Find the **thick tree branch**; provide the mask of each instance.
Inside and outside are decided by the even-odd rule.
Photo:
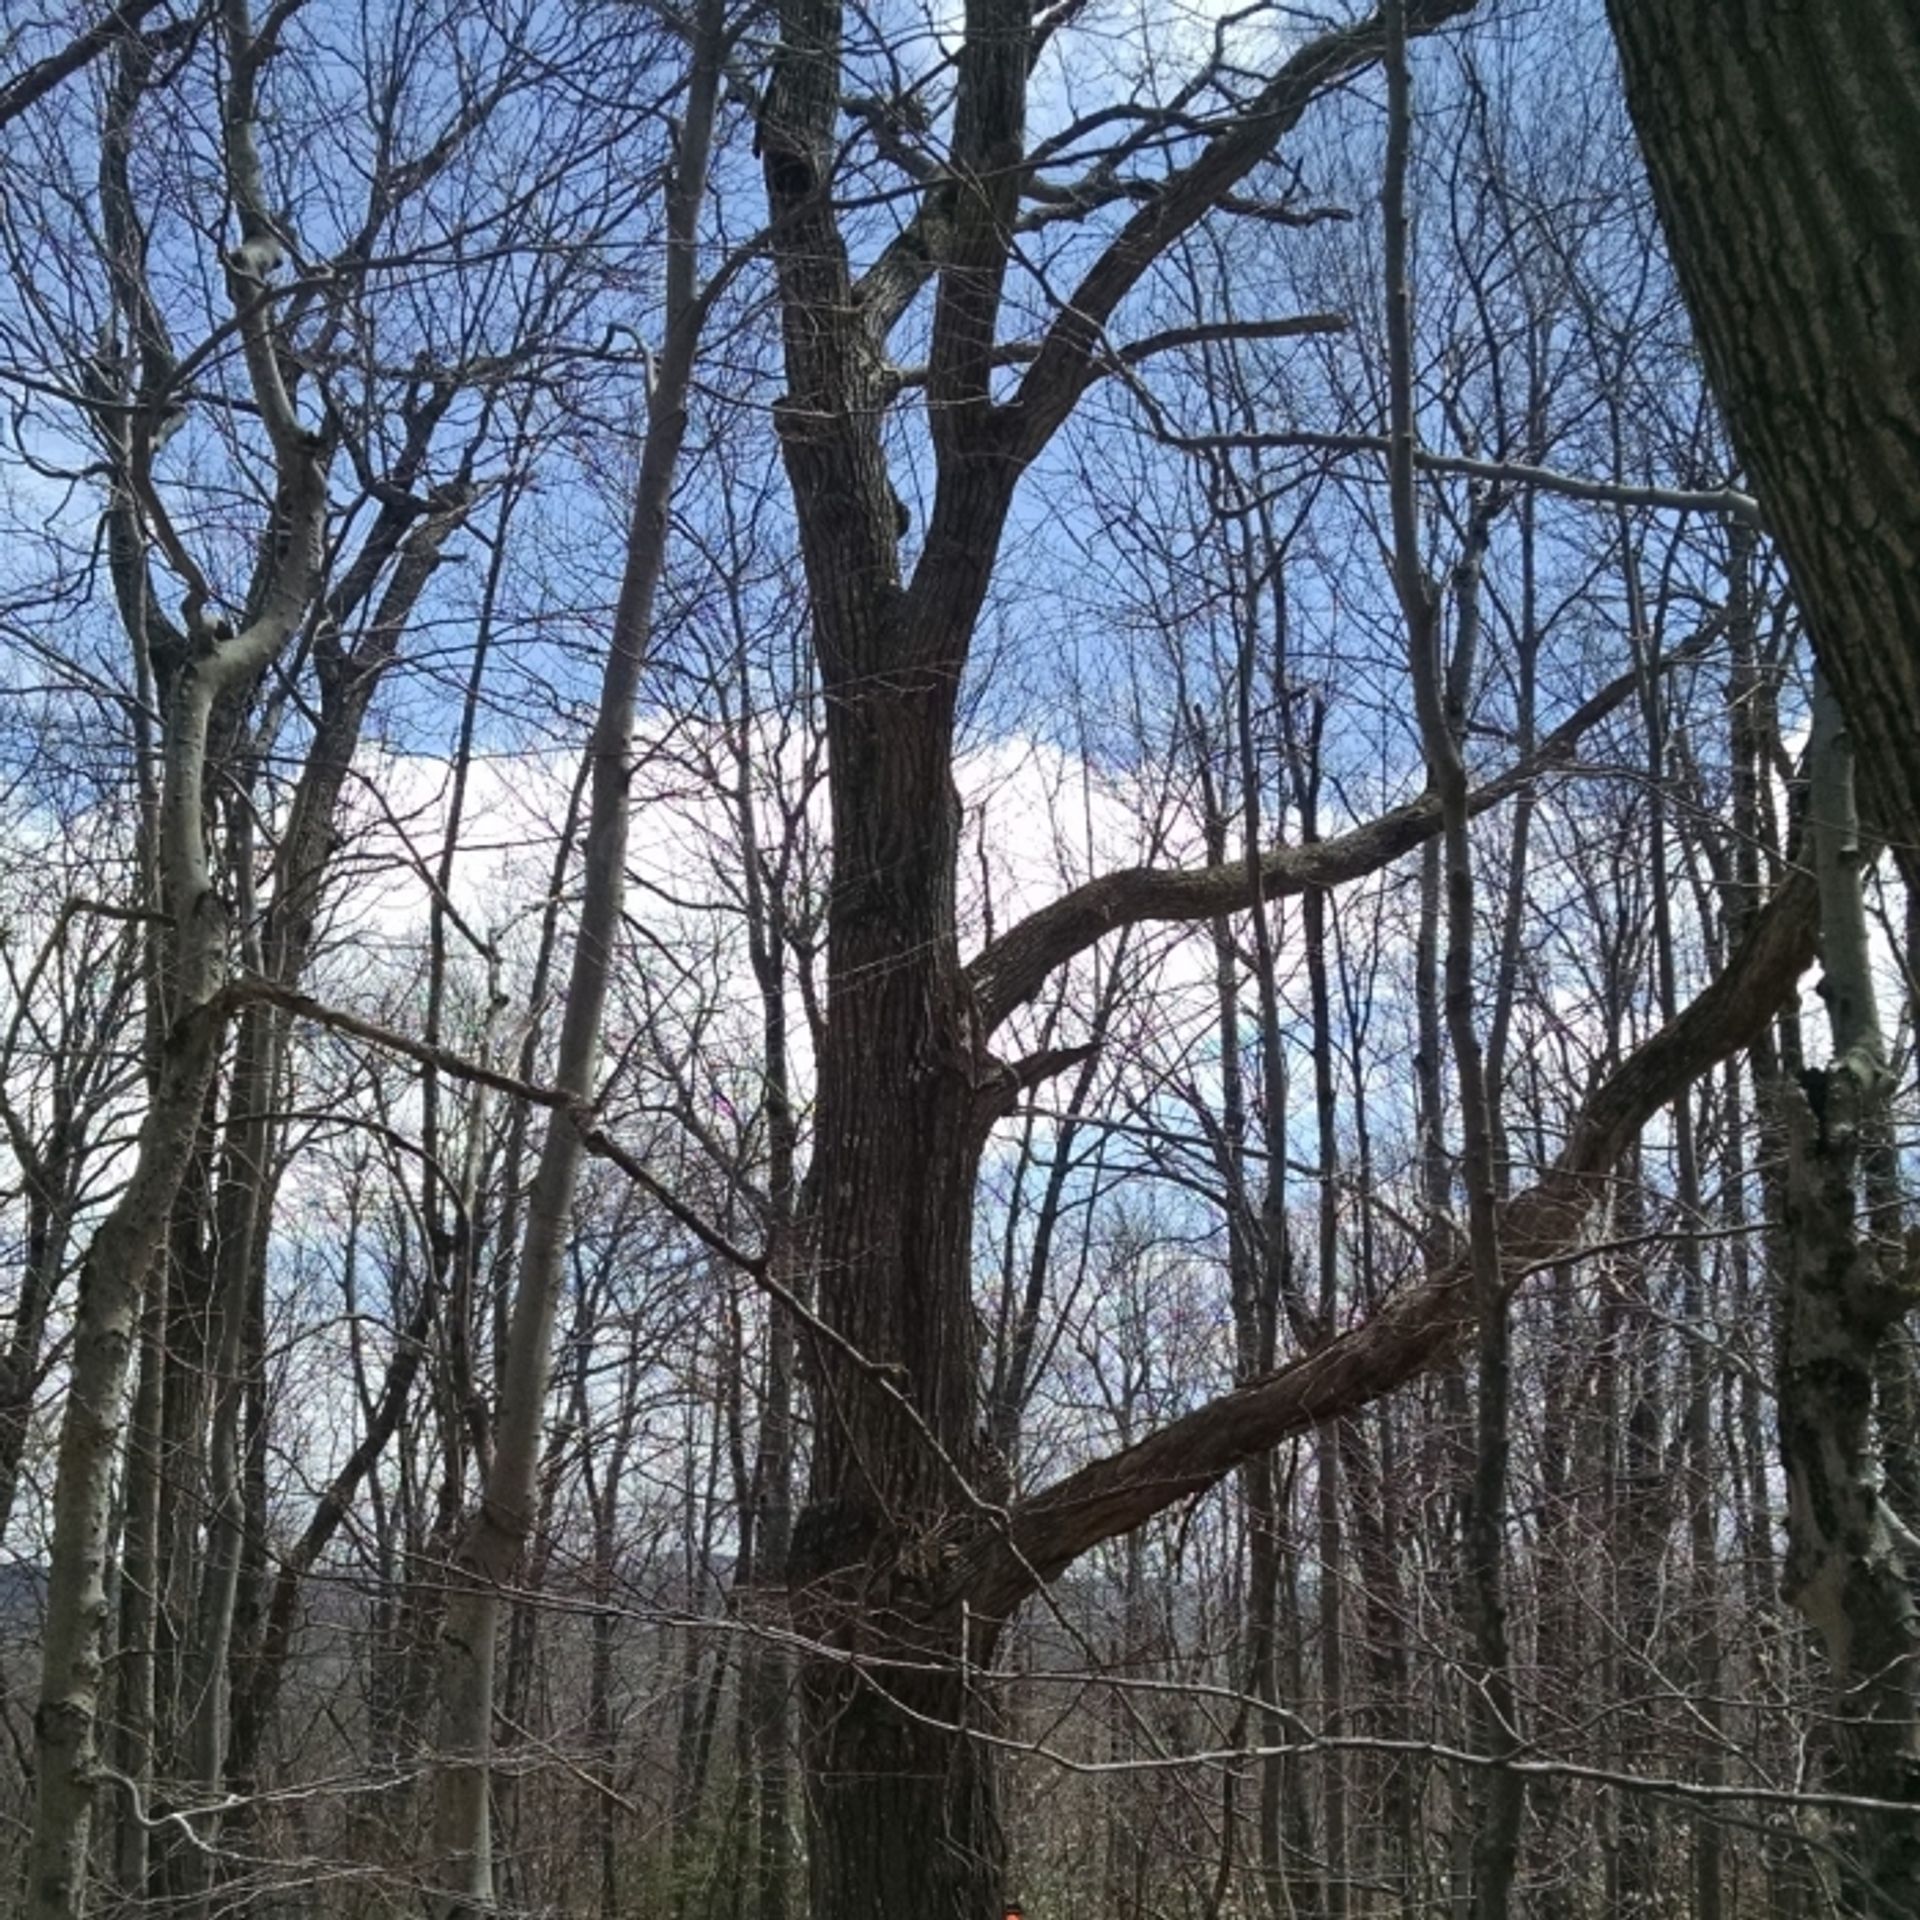
[[[40,60],[0,87],[0,127],[4,126],[120,39],[134,32],[147,15],[153,12],[161,0],[124,0],[90,28],[83,31],[56,52]]]
[[[1105,373],[1131,368],[1158,354],[1189,346],[1279,339],[1345,331],[1349,324],[1346,315],[1327,311],[1271,319],[1201,324],[1171,328],[1121,345],[1102,357],[1098,371]],[[1029,365],[1039,356],[1043,342],[1028,340],[1001,343],[992,350],[993,366]],[[898,368],[891,377],[900,389],[926,386],[931,378],[928,366]],[[1217,443],[1197,440],[1175,443],[1196,448]]]
[[[1472,1318],[1472,1279],[1463,1258],[1386,1305],[1363,1324],[1264,1379],[1227,1393],[1117,1454],[1091,1463],[1012,1510],[1007,1528],[983,1537],[954,1573],[949,1592],[979,1615],[1004,1618],[1040,1580],[1051,1579],[1100,1542],[1130,1532],[1171,1505],[1205,1491],[1248,1459],[1315,1425],[1352,1413],[1449,1359]],[[1814,957],[1816,889],[1810,876],[1796,870],[1784,883],[1724,972],[1672,1021],[1628,1057],[1592,1094],[1577,1116],[1561,1154],[1539,1181],[1501,1208],[1500,1245],[1509,1281],[1578,1251],[1578,1235],[1610,1171],[1644,1124],[1703,1073],[1748,1044],[1763,1030]]]
[[[1193,869],[1133,868],[1101,875],[1029,915],[983,949],[968,968],[984,1034],[990,1034],[1043,986],[1050,974],[1111,932],[1142,922],[1193,923],[1251,905],[1246,861],[1237,860]],[[1441,831],[1440,803],[1431,791],[1355,829],[1308,845],[1272,849],[1260,863],[1261,895],[1266,900],[1292,896],[1309,888],[1339,886],[1378,870]],[[1628,673],[1587,700],[1522,761],[1477,789],[1468,799],[1472,813],[1486,812],[1534,779],[1565,765],[1580,737],[1634,693],[1637,681]],[[1674,652],[1667,666],[1695,656],[1720,628],[1716,621]]]
[[[1018,206],[1029,63],[1030,13],[1026,0],[967,0],[965,34],[957,61],[959,71],[950,160],[951,227],[934,309],[929,362],[930,425],[937,449],[963,449],[973,442],[979,417],[991,411],[989,382],[1003,285],[1010,257],[1008,238]]]
[[[1376,15],[1320,35],[1299,48],[1270,79],[1252,103],[1141,205],[1084,275],[1050,327],[1045,344],[1012,403],[1020,423],[1020,443],[1027,458],[1038,452],[1069,413],[1099,369],[1105,328],[1125,298],[1161,256],[1239,185],[1326,91],[1379,58],[1384,46],[1384,21]],[[1425,35],[1472,9],[1476,0],[1417,0],[1407,10],[1407,31]]]

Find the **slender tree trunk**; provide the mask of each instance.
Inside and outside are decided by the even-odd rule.
[[[1250,1381],[1272,1366],[1277,1302],[1286,1260],[1283,1154],[1267,1160],[1262,1194],[1256,1199],[1246,1147],[1249,1118],[1243,1059],[1239,953],[1232,919],[1221,915],[1212,925],[1221,1105],[1213,1149],[1224,1192],[1228,1277],[1234,1324],[1237,1377]],[[1259,1744],[1274,1749],[1280,1745],[1279,1610],[1283,1530],[1272,1457],[1264,1454],[1248,1462],[1238,1477],[1246,1522],[1245,1691],[1254,1701]],[[1249,887],[1250,912],[1256,925],[1254,970],[1261,1011],[1257,1032],[1261,1098],[1279,1103],[1262,1130],[1264,1147],[1285,1135],[1285,1078],[1276,1029],[1270,1035],[1266,1015],[1273,989],[1270,946],[1256,877]],[[1275,1751],[1259,1763],[1257,1850],[1266,1901],[1276,1911],[1291,1902],[1282,1812],[1289,1772],[1286,1758]],[[1243,643],[1235,682],[1243,795],[1243,858],[1257,863],[1260,849],[1258,773],[1250,738],[1252,649]],[[1196,739],[1208,859],[1217,866],[1227,860],[1228,820],[1205,737]],[[1215,1884],[1216,1905],[1229,1885],[1238,1826],[1230,1772],[1223,1784],[1222,1852]]]
[[[768,1302],[768,1342],[756,1451],[743,1526],[752,1539],[750,1608],[757,1623],[774,1631],[746,1648],[741,1679],[745,1762],[751,1770],[755,1920],[787,1920],[792,1893],[792,1660],[776,1634],[789,1626],[785,1592],[792,1538],[796,1426],[796,1326],[785,1304]],[[736,746],[734,802],[742,857],[749,955],[760,997],[763,1101],[767,1135],[767,1220],[764,1256],[769,1271],[785,1290],[803,1299],[811,1292],[801,1248],[798,1177],[799,1124],[792,1094],[787,1002],[791,953],[787,919],[791,845],[783,846],[770,873],[761,844],[752,767],[753,694],[744,631],[739,661],[741,711]]]
[[[287,558],[267,608],[253,624],[227,640],[198,636],[175,681],[167,717],[162,871],[173,936],[168,994],[174,1011],[156,1085],[140,1130],[129,1184],[96,1233],[83,1263],[66,1410],[58,1452],[40,1705],[36,1718],[37,1797],[28,1903],[37,1920],[75,1920],[84,1898],[86,1857],[96,1779],[94,1754],[110,1490],[123,1427],[122,1393],[148,1271],[160,1248],[164,1224],[193,1155],[223,1026],[216,1000],[227,964],[227,918],[213,885],[204,831],[207,733],[215,701],[251,678],[278,651],[306,604],[317,568],[325,479],[314,450],[290,417],[284,429],[288,465]]]
[[[159,1815],[176,1810],[170,1778],[188,1717],[186,1674],[201,1543],[200,1517],[206,1505],[204,1441],[207,1426],[210,1328],[207,1306],[212,1284],[213,1169],[217,1155],[217,1081],[209,1086],[192,1160],[170,1212],[157,1278],[165,1285],[165,1345],[160,1353],[157,1554],[153,1577],[153,1721],[143,1736],[131,1723],[124,1730],[151,1751],[157,1804],[146,1812]],[[137,1844],[153,1854],[150,1895],[169,1890],[172,1849],[182,1839],[176,1827],[150,1832]],[[138,1824],[142,1810],[130,1802],[119,1809],[122,1819]]]
[[[588,1699],[588,1739],[600,1792],[595,1821],[599,1871],[598,1920],[616,1920],[621,1911],[620,1797],[617,1786],[620,1763],[618,1729],[614,1707],[618,1615],[613,1603],[618,1573],[620,1511],[624,1480],[638,1418],[639,1368],[637,1356],[631,1352],[623,1370],[619,1413],[603,1470],[597,1465],[590,1448],[583,1463],[593,1527],[592,1596],[593,1600]],[[587,1412],[584,1378],[576,1390],[576,1405],[583,1423]],[[589,1349],[583,1340],[581,1349],[583,1374]]]
[[[47,1143],[36,1153],[23,1140],[12,1143],[21,1162],[27,1214],[12,1327],[0,1365],[0,1539],[5,1537],[16,1501],[21,1467],[32,1426],[32,1406],[40,1374],[47,1319],[66,1259],[73,1222],[74,1139],[70,1097],[64,1084],[55,1085],[55,1112]]]
[[[183,1665],[188,1719],[174,1770],[185,1798],[202,1805],[217,1799],[223,1782],[229,1717],[229,1654],[244,1532],[243,1437],[246,1337],[255,1280],[264,1278],[264,1232],[273,1141],[275,1049],[267,1043],[273,1015],[254,1008],[242,1023],[232,1076],[232,1120],[217,1193],[210,1391],[213,1417],[206,1443],[209,1511],[193,1615]],[[174,1878],[184,1913],[194,1913],[212,1890],[213,1858],[205,1845],[175,1837]],[[212,1841],[212,1818],[199,1842]]]
[[[1483,1060],[1474,1011],[1474,889],[1467,776],[1461,748],[1477,624],[1478,569],[1486,533],[1483,518],[1476,512],[1458,579],[1459,627],[1452,660],[1443,664],[1439,600],[1422,560],[1415,486],[1411,292],[1408,278],[1405,185],[1411,122],[1404,5],[1386,8],[1389,111],[1384,208],[1395,585],[1407,625],[1413,687],[1430,782],[1440,799],[1446,912],[1444,1005],[1460,1103],[1470,1265],[1477,1318],[1476,1458],[1463,1534],[1476,1652],[1472,1714],[1481,1750],[1490,1760],[1473,1852],[1474,1920],[1506,1920],[1524,1810],[1521,1777],[1498,1761],[1518,1740],[1517,1701],[1509,1659],[1504,1583],[1510,1380],[1510,1327],[1499,1237],[1494,1149]]]
[[[1717,1618],[1720,1578],[1712,1423],[1714,1378],[1710,1360],[1705,1270],[1698,1231],[1704,1218],[1693,1092],[1690,1088],[1673,1107],[1674,1195],[1680,1218],[1675,1251],[1681,1274],[1681,1315],[1687,1330],[1683,1406],[1686,1473],[1685,1506],[1690,1555],[1692,1621],[1684,1666],[1706,1742],[1696,1775],[1709,1786],[1723,1780],[1721,1659]],[[1679,1005],[1671,900],[1665,782],[1666,717],[1659,687],[1648,673],[1643,684],[1649,754],[1648,777],[1655,956],[1659,1006],[1663,1020],[1676,1018]],[[1722,1851],[1720,1822],[1710,1812],[1693,1822],[1694,1920],[1722,1920]]]
[[[548,1586],[559,1545],[554,1517],[573,1448],[567,1425],[558,1422],[544,1445],[528,1542],[516,1565],[505,1633],[505,1666],[497,1685],[495,1712],[500,1724],[496,1750],[504,1763],[490,1788],[490,1819],[499,1836],[497,1902],[510,1909],[526,1905],[523,1788],[529,1783],[514,1758],[527,1749],[543,1671],[551,1671],[551,1663],[543,1661],[542,1620],[549,1615]]]
[[[1547,1356],[1542,1394],[1540,1479],[1543,1516],[1533,1564],[1538,1591],[1535,1666],[1543,1693],[1572,1693],[1581,1669],[1579,1584],[1583,1571],[1577,1523],[1578,1507],[1574,1477],[1578,1412],[1585,1387],[1575,1349],[1574,1268],[1562,1262],[1551,1273]],[[1568,1920],[1578,1912],[1577,1825],[1568,1815],[1577,1802],[1568,1782],[1536,1781],[1529,1803],[1536,1825],[1536,1843],[1547,1866],[1546,1881],[1538,1893],[1539,1920]]]
[[[1834,1683],[1841,1783],[1850,1793],[1920,1806],[1920,1617],[1884,1499],[1872,1420],[1874,1368],[1883,1343],[1920,1296],[1895,1220],[1861,1211],[1861,1188],[1873,1192],[1869,1163],[1886,1149],[1888,1066],[1878,1020],[1861,886],[1862,843],[1853,803],[1850,728],[1819,678],[1810,753],[1809,835],[1821,896],[1824,986],[1833,1038],[1833,1062],[1783,1092],[1789,1132],[1785,1335],[1778,1376],[1780,1431],[1788,1494],[1787,1595],[1822,1637]],[[1842,1816],[1841,1888],[1844,1910],[1884,1920],[1920,1910],[1920,1815],[1854,1810]]]
[[[627,554],[589,753],[593,765],[584,846],[581,912],[563,1013],[554,1085],[587,1108],[596,1090],[602,1016],[620,932],[625,885],[634,704],[651,641],[653,605],[666,551],[671,501],[704,307],[697,280],[696,245],[724,53],[721,0],[704,0],[696,22],[692,72],[669,199],[666,325],[649,411]],[[550,1114],[529,1197],[490,1463],[480,1504],[459,1545],[439,1645],[440,1770],[434,1826],[436,1867],[448,1917],[485,1909],[494,1897],[488,1802],[496,1637],[503,1595],[533,1522],[553,1333],[583,1145],[576,1113]]]
[[[1308,974],[1317,1153],[1316,1244],[1318,1279],[1314,1312],[1318,1340],[1331,1339],[1337,1327],[1340,1302],[1339,1263],[1339,1159],[1333,1025],[1327,948],[1330,901],[1325,889],[1311,889],[1302,900],[1302,930]],[[1349,1732],[1343,1595],[1348,1576],[1343,1505],[1347,1496],[1345,1422],[1325,1424],[1316,1435],[1316,1528],[1319,1569],[1319,1630],[1323,1732],[1332,1737]],[[1337,1747],[1323,1757],[1326,1805],[1326,1888],[1323,1906],[1329,1920],[1345,1920],[1351,1875],[1348,1760]],[[1296,778],[1304,839],[1317,839],[1317,766],[1311,778]],[[1285,1164],[1286,1126],[1269,1111],[1266,1147],[1270,1166]],[[1266,1738],[1277,1745],[1278,1726]]]
[[[153,1778],[162,1501],[162,1392],[165,1372],[168,1284],[166,1259],[159,1256],[148,1265],[141,1321],[139,1367],[129,1426],[116,1645],[118,1690],[111,1752],[114,1766],[129,1784],[129,1795],[149,1792]],[[120,1807],[114,1830],[113,1882],[120,1896],[131,1901],[146,1898],[149,1867],[149,1830],[137,1806]]]
[[[1615,1623],[1603,1697],[1618,1701],[1615,1753],[1623,1772],[1643,1772],[1658,1764],[1661,1747],[1657,1691],[1649,1671],[1659,1634],[1672,1499],[1664,1467],[1665,1410],[1646,1255],[1632,1247],[1614,1258],[1608,1327],[1616,1387],[1607,1447],[1606,1565],[1611,1591],[1610,1612]],[[1614,1913],[1640,1920],[1659,1911],[1662,1809],[1643,1794],[1616,1795],[1617,1859],[1610,1863]],[[1614,1230],[1621,1241],[1636,1242],[1647,1231],[1642,1147],[1637,1147],[1622,1171],[1619,1199],[1613,1214]]]

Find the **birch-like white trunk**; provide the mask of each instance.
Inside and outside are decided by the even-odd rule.
[[[317,451],[302,439],[289,478],[291,534],[280,580],[259,618],[231,638],[200,637],[178,678],[165,720],[162,875],[164,908],[172,923],[171,1018],[155,1089],[139,1132],[132,1178],[89,1245],[81,1271],[66,1405],[58,1447],[41,1684],[36,1720],[36,1785],[28,1907],[35,1920],[78,1920],[84,1898],[87,1849],[97,1781],[96,1736],[106,1598],[105,1567],[113,1473],[124,1434],[126,1376],[147,1273],[160,1248],[167,1214],[193,1153],[200,1114],[225,1026],[218,999],[227,969],[227,914],[213,886],[203,824],[208,722],[216,701],[274,657],[294,628],[318,571],[325,481]]]
[[[163,720],[158,856],[160,904],[169,924],[165,1039],[127,1186],[95,1234],[82,1264],[65,1410],[58,1444],[41,1683],[35,1721],[36,1787],[26,1907],[33,1920],[78,1920],[85,1903],[89,1837],[100,1775],[97,1745],[112,1485],[125,1432],[128,1365],[150,1267],[161,1249],[169,1210],[194,1153],[200,1114],[225,1030],[220,995],[228,968],[228,914],[216,890],[206,831],[209,726],[218,702],[247,685],[279,653],[304,615],[320,577],[326,502],[325,444],[301,426],[285,386],[260,264],[276,251],[252,135],[260,59],[244,0],[226,0],[221,21],[230,62],[225,106],[229,183],[240,220],[241,242],[226,264],[251,391],[275,455],[278,506],[272,559],[247,624],[233,634],[207,613],[205,582],[190,584],[182,649]]]

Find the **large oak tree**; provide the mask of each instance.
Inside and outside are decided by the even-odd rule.
[[[1359,1403],[1434,1363],[1469,1316],[1465,1275],[1444,1270],[1357,1333],[1077,1474],[1008,1514],[981,1495],[979,1360],[971,1265],[973,1196],[987,1131],[1021,1091],[1076,1056],[1000,1059],[994,1035],[1055,969],[1114,928],[1150,919],[1195,920],[1375,865],[1440,829],[1433,798],[1343,840],[1266,862],[1255,890],[1241,862],[1198,875],[1137,870],[1095,881],[963,962],[955,907],[960,815],[953,776],[957,699],[1020,480],[1092,386],[1147,356],[1125,333],[1126,302],[1172,246],[1226,203],[1322,95],[1379,59],[1386,34],[1377,16],[1294,45],[1255,93],[1152,184],[1129,187],[1130,210],[1086,254],[1035,340],[1002,334],[1036,173],[1026,128],[1029,79],[1049,33],[1074,7],[1035,16],[1021,0],[971,0],[959,40],[947,151],[916,171],[916,211],[858,275],[837,198],[847,117],[879,110],[846,97],[842,10],[835,0],[786,0],[759,130],[783,318],[787,391],[775,410],[805,561],[830,747],[833,840],[827,1021],[821,1045],[810,1242],[825,1338],[814,1341],[816,1428],[810,1496],[795,1533],[791,1578],[801,1633],[813,1912],[823,1920],[911,1913],[983,1920],[1003,1893],[988,1700],[971,1683],[1010,1611],[1046,1577],[1309,1423]],[[1601,1086],[1547,1178],[1509,1203],[1501,1241],[1514,1262],[1548,1259],[1578,1232],[1598,1182],[1656,1109],[1762,1025],[1808,958],[1808,902],[1789,888],[1719,984]],[[910,566],[888,424],[904,388],[924,397],[932,509]],[[890,360],[890,337],[926,294],[932,304],[927,365],[909,384]],[[1468,11],[1464,0],[1414,0],[1404,24],[1417,37]]]

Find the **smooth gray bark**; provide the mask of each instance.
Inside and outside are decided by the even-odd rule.
[[[279,652],[306,607],[318,572],[325,503],[323,455],[280,396],[265,409],[282,468],[286,528],[281,562],[256,619],[230,637],[204,622],[188,631],[189,658],[181,665],[165,719],[161,862],[163,902],[173,930],[167,986],[171,1015],[158,1078],[140,1129],[130,1182],[95,1234],[82,1266],[67,1403],[58,1450],[40,1703],[36,1716],[37,1793],[29,1898],[35,1920],[74,1920],[84,1902],[87,1846],[97,1777],[95,1742],[111,1483],[126,1419],[123,1401],[129,1356],[149,1269],[160,1248],[169,1209],[194,1152],[201,1110],[224,1028],[217,997],[228,965],[228,914],[214,887],[205,829],[206,747],[215,702],[244,684]],[[273,354],[261,320],[247,330],[256,379]]]

